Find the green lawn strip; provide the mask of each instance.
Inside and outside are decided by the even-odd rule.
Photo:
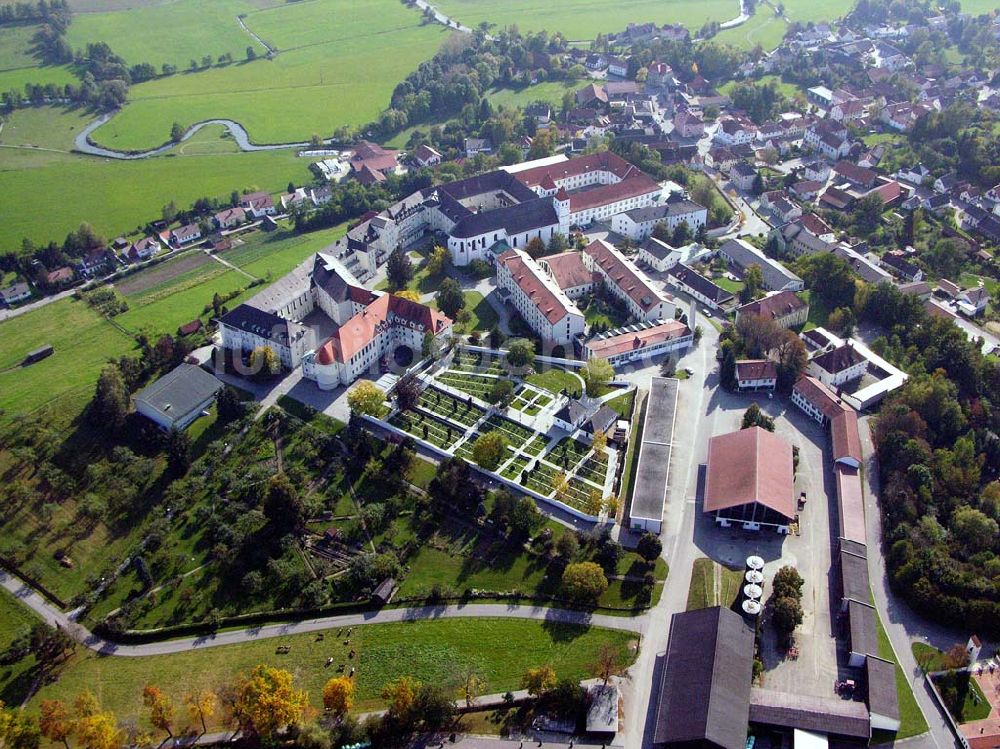
[[[482,417],[485,412],[481,407],[461,400],[437,388],[432,387],[423,391],[418,402],[420,406],[447,420],[456,421],[466,426],[470,426],[474,424]]]
[[[4,589],[0,593],[0,652],[6,651],[15,639],[21,637],[33,627],[38,620],[30,611]],[[35,656],[29,655],[17,661],[0,666],[0,695],[4,701],[10,704],[19,704],[26,696],[34,678],[31,671],[35,663]]]
[[[349,638],[332,629],[322,641],[314,633],[289,636],[168,655],[139,658],[109,658],[90,653],[74,658],[55,683],[43,687],[27,708],[34,712],[42,699],[58,698],[70,703],[85,688],[95,693],[104,708],[114,711],[119,717],[145,721],[148,711],[141,706],[143,685],[154,681],[179,706],[184,694],[204,688],[216,689],[262,663],[290,670],[296,687],[307,690],[312,706],[322,706],[322,685],[337,672],[324,666],[330,656],[335,664],[356,667],[357,702],[354,710],[374,709],[380,705],[379,691],[390,681],[404,674],[426,683],[449,684],[463,668],[471,667],[480,671],[492,690],[518,689],[522,675],[528,668],[550,663],[560,677],[579,679],[586,677],[595,652],[602,643],[610,643],[625,651],[635,634],[514,619],[463,619],[356,626]],[[291,648],[287,655],[275,654],[279,644]],[[351,649],[357,653],[354,659],[348,658]]]
[[[749,50],[759,45],[766,51],[773,50],[781,43],[789,25],[774,13],[768,6],[761,6],[753,16],[741,25],[721,31],[713,37],[713,41],[740,49]]]
[[[453,370],[475,372],[482,374],[491,374],[500,375],[505,373],[505,369],[497,358],[488,358],[484,355],[479,353],[464,352],[460,352],[454,356],[452,367]]]
[[[602,458],[595,455],[588,458],[577,470],[575,475],[603,486],[607,474],[607,469],[608,465],[606,456]]]
[[[284,411],[314,427],[330,434],[336,434],[346,427],[345,423],[305,405],[288,395],[283,395],[278,399],[277,403]]]
[[[896,681],[901,720],[901,727],[895,736],[897,740],[903,739],[922,734],[929,730],[926,721],[914,696],[909,680],[897,661],[890,641],[882,623],[880,616],[876,610],[876,617],[879,648],[879,656],[896,664]]]
[[[552,393],[558,394],[565,389],[571,397],[580,397],[582,385],[578,377],[564,370],[558,369],[548,369],[548,370],[529,375],[526,379],[528,383],[538,386]]]
[[[622,501],[628,501],[631,496],[631,492],[637,466],[637,456],[642,437],[643,425],[643,419],[645,412],[645,399],[640,407],[631,422],[631,430],[628,441],[619,494]]]
[[[543,451],[547,443],[547,438],[543,435],[537,433],[525,447],[524,452],[536,458]]]
[[[631,390],[606,402],[605,405],[614,410],[623,418],[630,419],[634,405],[635,395],[635,390]]]
[[[460,439],[463,433],[462,429],[451,427],[452,436],[449,441],[448,434],[449,425],[422,413],[412,412],[396,413],[390,420],[391,424],[427,441],[436,446],[447,449]],[[424,429],[425,425],[427,427],[426,435]]]
[[[301,234],[286,230],[280,230],[272,233],[256,232],[245,236],[241,245],[221,253],[220,257],[255,277],[275,280],[288,273],[315,253],[322,250],[343,236],[346,232],[347,224],[342,224],[332,228]]]
[[[686,611],[690,611],[715,606],[714,582],[714,561],[705,557],[694,560],[692,567],[692,574],[687,601]]]
[[[521,475],[530,460],[521,454],[512,461],[501,471],[500,475],[510,480],[520,483]]]
[[[984,719],[990,715],[991,707],[977,681],[970,677],[963,686],[960,680],[955,687],[962,690],[962,703],[958,711],[943,686],[938,684],[938,690],[949,711],[957,722],[961,723]],[[916,642],[911,644],[911,649],[918,666],[926,673],[937,672],[946,670],[946,654],[942,651],[925,643]]]
[[[490,417],[481,430],[484,432],[498,429],[502,431],[510,444],[515,445],[523,444],[538,434],[530,429],[498,415],[495,414]]]

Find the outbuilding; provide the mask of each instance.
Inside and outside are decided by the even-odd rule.
[[[203,413],[212,403],[223,384],[212,375],[199,367],[191,364],[183,363],[142,390],[134,396],[134,403],[137,411],[155,423],[164,431],[176,430],[181,431],[185,429]]]

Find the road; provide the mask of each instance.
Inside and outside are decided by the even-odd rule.
[[[170,654],[350,626],[410,621],[428,621],[448,619],[497,617],[601,627],[621,631],[644,633],[648,616],[624,617],[537,606],[513,604],[477,604],[430,606],[409,608],[389,608],[352,614],[316,618],[300,621],[221,631],[212,635],[174,639],[135,645],[123,645],[102,639],[70,618],[17,578],[5,572],[0,572],[0,585],[50,625],[64,629],[76,640],[90,649],[103,655],[127,657],[144,657]]]

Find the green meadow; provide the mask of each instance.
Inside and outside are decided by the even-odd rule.
[[[0,408],[9,414],[30,412],[46,405],[56,405],[72,418],[91,397],[100,370],[110,360],[130,352],[135,346],[135,342],[81,301],[68,298],[0,323]],[[26,367],[20,366],[27,353],[45,344],[52,344],[55,352],[46,359]]]
[[[776,48],[781,42],[787,30],[787,25],[785,21],[775,15],[767,5],[758,6],[757,12],[744,23],[736,27],[723,30],[713,37],[713,41],[742,49],[751,49],[759,44],[765,51]]]
[[[71,66],[61,66],[41,65],[31,52],[33,36],[38,29],[38,25],[25,23],[6,26],[0,26],[0,91],[22,90],[27,83],[46,84],[52,83],[62,85],[78,81]]]
[[[432,57],[449,32],[437,24],[422,24],[420,14],[393,0],[377,0],[359,6],[349,0],[312,0],[248,15],[246,25],[279,48],[278,56],[154,80],[132,87],[129,101],[119,114],[93,134],[94,141],[117,150],[142,150],[167,142],[173,121],[188,125],[211,118],[230,118],[244,125],[255,143],[273,143],[308,140],[314,133],[329,135],[341,125],[360,125],[375,119],[388,104],[393,88],[423,61]]]
[[[222,137],[222,128],[208,128],[163,156],[135,161],[103,159],[56,151],[70,151],[74,135],[90,118],[85,112],[47,107],[15,111],[0,134],[0,194],[7,196],[26,195],[45,196],[46,210],[25,210],[21,200],[0,200],[0,250],[15,249],[26,235],[37,242],[59,241],[85,220],[106,236],[129,233],[147,222],[159,218],[163,206],[171,201],[184,208],[201,196],[227,198],[233,190],[263,189],[276,192],[284,189],[288,182],[305,183],[312,181],[308,160],[298,158],[292,150],[240,153],[231,139]],[[26,145],[41,146],[54,152],[22,147]]]
[[[733,0],[632,0],[626,3],[610,3],[605,0],[552,0],[543,4],[532,0],[441,0],[436,5],[443,13],[473,28],[483,21],[502,27],[516,25],[521,31],[539,31],[560,32],[570,40],[594,39],[598,34],[624,30],[629,22],[678,23],[695,30],[709,20],[722,21],[739,15],[739,3]]]
[[[87,43],[105,42],[130,64],[149,62],[158,69],[166,62],[185,70],[192,58],[200,62],[204,55],[211,55],[214,62],[221,54],[230,53],[238,62],[245,59],[247,46],[253,46],[257,53],[267,52],[240,27],[236,16],[254,11],[254,6],[243,0],[177,0],[169,3],[140,3],[126,10],[75,14],[66,37],[74,49],[85,47]]]

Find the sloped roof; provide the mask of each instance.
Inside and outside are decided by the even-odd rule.
[[[831,419],[831,430],[834,460],[838,461],[849,458],[861,463],[863,459],[860,439],[857,413],[851,409],[845,409]]]
[[[760,427],[754,427],[711,438],[709,445],[707,479],[705,489],[704,510],[710,512],[756,503],[763,505],[788,518],[795,517],[792,447],[788,442]]]
[[[181,420],[222,389],[223,384],[212,375],[195,365],[182,363],[137,393],[134,397],[135,403],[143,403],[173,422]]]
[[[599,281],[600,277],[585,267],[582,258],[582,252],[572,250],[565,252],[545,257],[541,260],[549,269],[550,273],[560,288],[564,290],[594,283]]]

